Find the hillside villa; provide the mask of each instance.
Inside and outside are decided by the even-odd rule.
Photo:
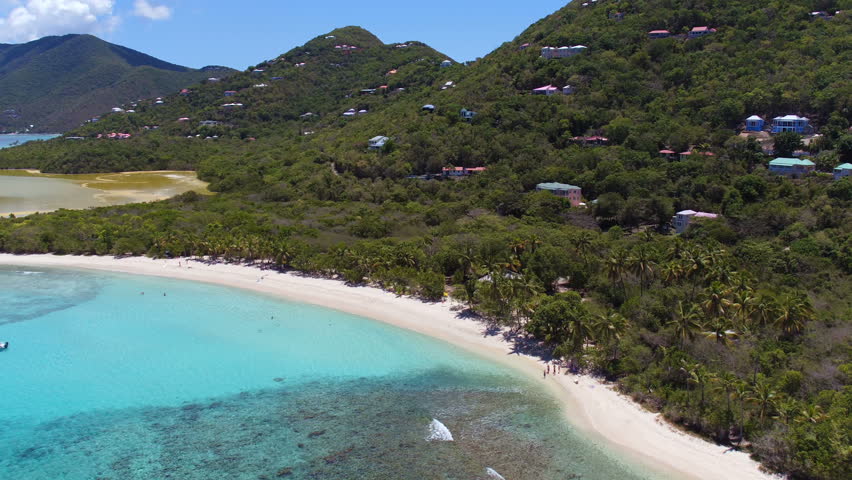
[[[445,177],[452,177],[456,178],[468,176],[478,173],[484,172],[486,169],[486,167],[442,167],[442,175]]]
[[[447,60],[442,61],[440,65],[443,68],[452,66],[453,62],[452,61],[447,59]]]
[[[608,138],[601,136],[578,136],[571,138],[575,143],[579,143],[583,145],[599,146],[608,144]]]
[[[686,151],[678,154],[679,156],[679,160],[681,161],[687,161],[694,152],[697,155],[711,156],[715,156],[715,154],[711,152]]]
[[[693,219],[703,219],[707,218],[712,219],[718,218],[718,214],[703,212],[698,212],[691,210],[684,210],[676,213],[672,218],[672,224],[677,234],[683,233],[688,227]]]
[[[230,91],[225,91],[224,94],[225,97],[230,97],[236,95],[237,93],[236,91],[228,90]]]
[[[548,59],[559,58],[568,58],[580,54],[588,48],[582,45],[576,45],[574,46],[551,47],[547,46],[541,49],[541,57]]]
[[[427,105],[423,105],[421,108],[422,111],[434,112],[435,110],[435,106],[431,104],[425,104]]]
[[[648,37],[651,39],[658,39],[667,38],[671,36],[671,32],[667,30],[661,29],[659,30],[652,30],[648,32]]]
[[[544,95],[548,96],[560,93],[559,88],[552,85],[548,85],[539,87],[532,90],[533,95]]]
[[[840,165],[839,165],[833,169],[833,174],[834,180],[839,180],[843,178],[852,176],[852,163],[845,163]]]
[[[383,148],[390,139],[385,136],[378,136],[371,138],[368,142],[368,148],[372,150],[377,150]]]
[[[812,161],[804,159],[788,158],[779,157],[769,162],[768,170],[773,173],[793,177],[797,177],[805,175],[814,171],[815,165]]]
[[[659,151],[660,156],[667,159],[671,161],[677,160],[678,159],[677,154],[675,151],[668,149],[664,149]]]
[[[794,115],[786,115],[784,116],[775,117],[772,122],[772,128],[771,133],[775,134],[790,131],[802,134],[806,133],[810,130],[809,121],[807,118]]]
[[[572,207],[578,207],[582,202],[582,192],[580,187],[568,184],[554,182],[538,183],[535,190],[540,191],[548,191],[559,197],[567,199],[570,203]]]
[[[759,116],[753,115],[746,119],[745,124],[746,128],[744,129],[747,131],[759,132],[763,130],[765,122],[765,120]]]
[[[688,34],[688,38],[697,38],[714,33],[717,31],[715,28],[711,28],[706,26],[700,26],[696,27],[693,27]]]
[[[468,110],[466,108],[462,108],[460,111],[460,115],[462,119],[469,122],[473,120],[473,118],[478,114],[474,111]]]

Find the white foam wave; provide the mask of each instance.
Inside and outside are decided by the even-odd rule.
[[[45,272],[33,271],[15,271],[14,273],[25,275],[35,275],[42,274]]]
[[[436,419],[433,419],[429,425],[429,433],[426,439],[428,441],[452,441],[454,440],[452,435],[448,428],[442,423]]]
[[[487,476],[492,479],[495,480],[506,480],[506,479],[493,469],[489,467],[488,466],[485,470]]]

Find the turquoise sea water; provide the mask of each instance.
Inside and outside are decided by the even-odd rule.
[[[0,134],[0,149],[15,145],[16,144],[22,144],[30,141],[39,140],[46,140],[60,136],[57,134]]]
[[[223,287],[154,278],[47,269],[0,267],[0,341],[11,341],[10,349],[0,354],[0,478],[34,479],[488,479],[485,469],[490,467],[508,479],[651,479],[576,433],[562,418],[555,404],[533,381],[451,346],[416,334],[351,315]],[[455,442],[427,441],[431,419],[439,419],[453,434]]]

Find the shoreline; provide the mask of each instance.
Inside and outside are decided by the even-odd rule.
[[[111,257],[0,254],[0,265],[83,269],[162,277],[234,287],[350,313],[416,332],[451,344],[527,375],[544,386],[563,409],[568,422],[610,452],[624,455],[633,463],[666,477],[699,480],[725,478],[764,480],[778,478],[760,471],[758,463],[750,459],[746,453],[734,451],[680,431],[663,420],[659,414],[648,411],[602,382],[589,376],[568,374],[543,378],[544,363],[538,358],[512,351],[511,345],[500,335],[486,335],[482,323],[458,317],[451,303],[428,303],[409,297],[401,297],[374,287],[348,286],[341,281],[259,269],[253,266],[220,263],[210,264],[182,259],[155,260],[144,257],[115,258]]]

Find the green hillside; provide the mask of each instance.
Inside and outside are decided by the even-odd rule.
[[[849,331],[852,311],[852,181],[831,179],[833,166],[852,161],[850,56],[852,40],[848,1],[699,1],[635,0],[568,4],[474,64],[441,66],[445,56],[420,43],[386,45],[357,26],[336,30],[220,82],[194,84],[188,93],[140,103],[135,114],[110,114],[69,134],[83,140],[57,139],[0,151],[0,166],[70,172],[192,167],[220,194],[209,198],[189,194],[164,202],[0,220],[0,251],[99,254],[204,255],[227,260],[246,260],[379,286],[435,300],[447,292],[486,319],[543,341],[559,356],[618,383],[622,390],[683,427],[722,444],[749,450],[769,468],[803,480],[852,477]],[[763,133],[741,135],[745,117],[806,116],[819,136]],[[780,155],[803,154],[815,163],[816,172],[790,179],[767,171],[772,147]],[[585,209],[535,187],[544,181],[581,186]],[[688,209],[719,214],[718,218],[695,222],[680,236],[671,231],[673,214]],[[418,177],[461,166],[488,170],[456,180]],[[587,46],[580,55],[558,59],[541,58],[541,47]],[[532,89],[548,84],[574,87],[571,95],[532,95]],[[698,39],[684,33],[699,25],[717,30]],[[649,39],[648,30],[669,29],[674,38]],[[113,131],[133,134],[127,141],[97,138]],[[389,139],[380,149],[370,149],[367,142],[378,135]],[[470,120],[461,117],[462,108],[477,112]],[[660,155],[663,149],[690,155]]]
[[[51,132],[68,130],[117,105],[143,98],[175,92],[190,84],[213,75],[225,75],[231,70],[225,69],[214,72],[191,69],[168,63],[130,49],[108,43],[89,35],[68,35],[60,37],[47,37],[25,44],[0,46],[0,131],[21,130],[35,124],[34,130]]]

